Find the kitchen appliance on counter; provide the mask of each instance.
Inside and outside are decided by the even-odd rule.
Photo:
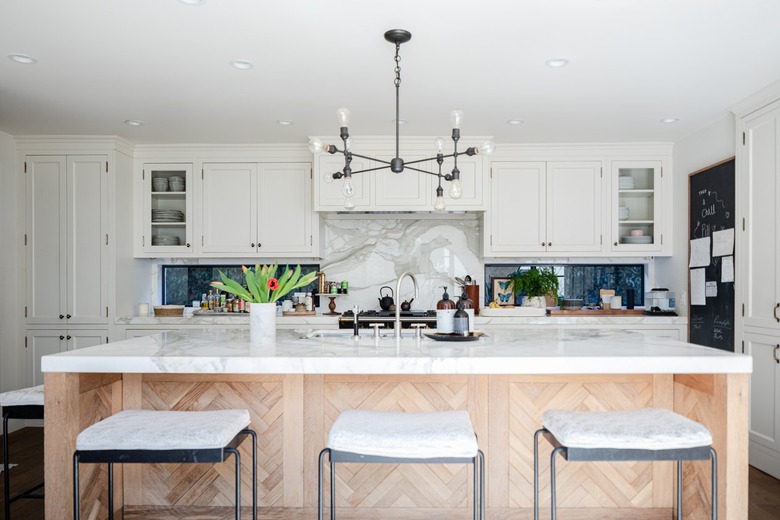
[[[358,313],[357,318],[359,328],[368,328],[375,324],[383,325],[387,330],[392,330],[395,319],[395,311],[385,310],[365,310]],[[425,328],[436,329],[436,310],[410,310],[408,311],[400,311],[400,315],[401,327],[405,329],[411,328],[413,324],[422,324]],[[352,329],[354,323],[355,315],[353,310],[347,310],[338,319],[340,329]]]
[[[676,306],[675,293],[665,288],[653,288],[651,291],[645,294],[645,315],[654,316],[677,316],[675,309]]]

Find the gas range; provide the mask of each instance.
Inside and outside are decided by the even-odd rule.
[[[373,324],[380,324],[387,328],[392,328],[395,318],[395,311],[373,310],[365,310],[358,313],[357,318],[359,328],[368,328]],[[423,324],[427,328],[436,328],[436,310],[415,310],[413,311],[400,311],[400,319],[402,328],[411,328],[413,324]],[[344,329],[353,328],[355,317],[353,310],[347,310],[339,318],[339,328]]]

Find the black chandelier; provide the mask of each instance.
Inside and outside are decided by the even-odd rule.
[[[470,147],[460,153],[457,149],[460,136],[460,127],[464,114],[462,110],[453,110],[450,115],[452,126],[451,136],[455,150],[449,154],[443,154],[445,140],[440,137],[435,139],[436,156],[407,162],[400,157],[399,143],[400,129],[399,107],[401,78],[400,73],[400,46],[411,39],[411,32],[400,29],[386,31],[384,38],[389,42],[395,44],[395,76],[394,83],[396,91],[395,112],[395,157],[389,161],[358,154],[351,151],[348,128],[350,113],[348,108],[339,108],[337,112],[343,149],[339,149],[334,145],[325,144],[318,138],[310,139],[309,148],[312,153],[325,152],[332,154],[340,153],[344,155],[345,163],[343,170],[332,174],[332,178],[337,179],[345,178],[342,192],[345,198],[344,207],[348,209],[354,209],[354,189],[351,179],[353,174],[389,169],[398,174],[406,169],[438,177],[434,208],[437,212],[446,210],[443,194],[442,179],[451,183],[448,193],[451,198],[458,199],[463,195],[460,179],[460,171],[457,165],[457,158],[461,155],[491,154],[495,147],[493,141],[487,141],[478,147]],[[350,164],[354,156],[384,165],[378,167],[352,171]],[[412,166],[435,160],[438,165],[438,172],[431,172]],[[454,164],[451,173],[442,174],[442,165],[445,158],[453,158]]]

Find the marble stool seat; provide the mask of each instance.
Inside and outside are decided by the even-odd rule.
[[[240,520],[240,456],[238,447],[247,436],[252,437],[252,503],[253,519],[257,519],[257,491],[256,468],[257,444],[256,433],[249,428],[250,416],[247,410],[180,411],[125,410],[88,427],[77,436],[73,461],[74,495],[74,519],[79,520],[79,463],[108,463],[108,518],[113,520],[113,463],[213,463],[224,462],[231,453],[235,460],[235,518]]]
[[[712,446],[712,436],[708,429],[695,421],[666,409],[649,408],[631,411],[586,412],[561,410],[547,410],[541,419],[543,427],[535,432],[534,441],[534,518],[539,519],[538,506],[538,437],[543,434],[553,446],[551,457],[551,519],[556,520],[555,458],[560,452],[567,461],[677,461],[677,518],[682,518],[682,460],[711,460],[712,470],[712,520],[717,519],[717,455]]]
[[[4,520],[11,520],[11,503],[20,499],[44,499],[43,494],[33,493],[45,485],[42,482],[13,496],[10,495],[10,465],[8,432],[8,419],[44,419],[44,389],[43,385],[6,392],[0,395],[0,407],[2,407],[3,423],[3,471],[4,493]]]
[[[421,413],[385,412],[358,410],[349,410],[341,413],[330,430],[327,447],[320,452],[318,478],[318,519],[323,520],[323,466],[325,455],[329,456],[330,468],[330,519],[335,520],[335,463],[467,463],[473,465],[474,480],[473,519],[484,518],[484,456],[478,446],[477,439],[467,411],[456,411]]]

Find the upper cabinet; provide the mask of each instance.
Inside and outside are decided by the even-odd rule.
[[[26,177],[26,230],[27,298],[26,315],[28,324],[106,324],[108,317],[108,248],[109,244],[108,199],[109,170],[107,155],[29,155],[24,158],[24,173]]]
[[[647,253],[663,253],[666,244],[671,244],[671,239],[665,239],[663,215],[672,213],[663,211],[663,164],[661,160],[651,161],[611,161],[612,204],[610,220],[611,224],[611,252],[643,255]]]
[[[309,163],[204,163],[202,171],[202,219],[201,250],[205,255],[236,256],[258,255],[279,257],[302,256],[315,256],[319,245],[314,240],[311,195],[311,167]]]
[[[490,164],[490,208],[486,217],[485,256],[522,256],[530,254],[545,256],[562,253],[587,253],[594,257],[602,250],[602,190],[602,163],[598,161],[544,161],[510,162],[497,161]]]
[[[193,254],[193,167],[191,163],[171,164],[161,164],[145,163],[141,172],[143,192],[142,234],[140,238],[140,246],[143,253],[152,256],[168,255],[173,256],[187,256]]]

